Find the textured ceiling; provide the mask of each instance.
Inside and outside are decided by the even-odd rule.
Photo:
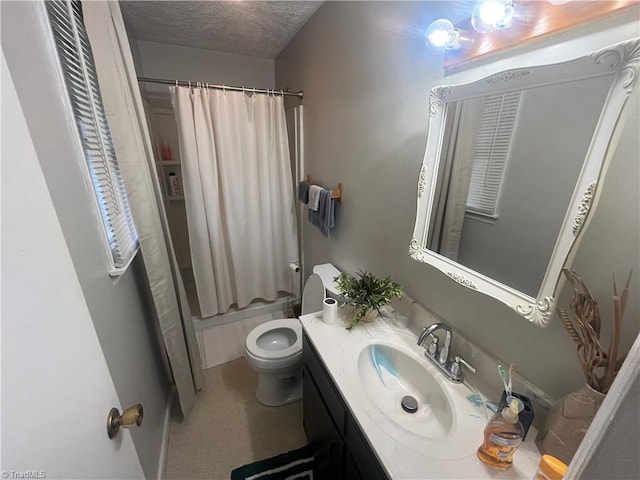
[[[123,16],[129,33],[137,39],[198,48],[202,48],[271,59],[275,58],[323,2],[317,1],[236,1],[120,1]]]

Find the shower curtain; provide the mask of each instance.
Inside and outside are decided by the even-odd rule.
[[[226,312],[233,303],[241,309],[257,298],[271,301],[276,299],[279,291],[291,291],[290,263],[297,261],[296,219],[283,98],[279,96],[199,88],[171,87],[172,100],[178,129],[191,257],[202,316],[206,317]]]
[[[484,102],[483,98],[464,100],[448,110],[447,130],[451,132],[448,146],[442,154],[439,170],[438,187],[432,215],[434,227],[430,229],[429,248],[452,260],[457,261],[461,244],[466,210],[467,199],[472,175],[477,131],[482,113]]]

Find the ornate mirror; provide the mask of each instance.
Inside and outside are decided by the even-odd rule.
[[[418,179],[418,208],[409,254],[415,260],[432,265],[460,284],[498,299],[538,326],[546,326],[552,314],[563,266],[569,262],[598,197],[598,188],[615,145],[612,136],[621,119],[623,107],[636,82],[640,57],[640,40],[635,39],[565,63],[507,70],[468,84],[436,87],[430,92],[428,137],[425,155]]]

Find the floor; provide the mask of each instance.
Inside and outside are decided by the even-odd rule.
[[[198,395],[197,402],[188,418],[184,421],[174,418],[171,424],[165,472],[166,479],[199,479],[228,480],[232,469],[254,461],[266,458],[304,446],[307,442],[302,426],[302,401],[280,407],[267,407],[258,403],[254,396],[258,375],[249,367],[244,357],[222,365],[204,370],[205,387]]]

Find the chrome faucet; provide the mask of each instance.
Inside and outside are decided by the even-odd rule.
[[[476,373],[477,369],[467,362],[461,356],[456,355],[453,362],[449,362],[449,354],[452,337],[452,330],[450,326],[443,322],[438,322],[429,326],[425,326],[418,339],[417,344],[424,347],[424,344],[428,337],[432,337],[431,344],[426,349],[424,356],[432,363],[451,381],[455,383],[460,383],[464,380],[461,370],[461,365],[467,367],[472,373]],[[439,330],[444,330],[446,335],[444,345],[439,349],[439,338],[433,334]]]
[[[448,361],[448,357],[452,335],[452,331],[449,325],[443,322],[439,322],[424,328],[418,339],[418,345],[424,346],[424,343],[430,335],[432,338],[432,342],[427,351],[433,358],[438,358],[438,362],[442,365],[445,365]],[[438,337],[432,334],[441,329],[445,331],[446,335],[444,344],[438,354]]]

